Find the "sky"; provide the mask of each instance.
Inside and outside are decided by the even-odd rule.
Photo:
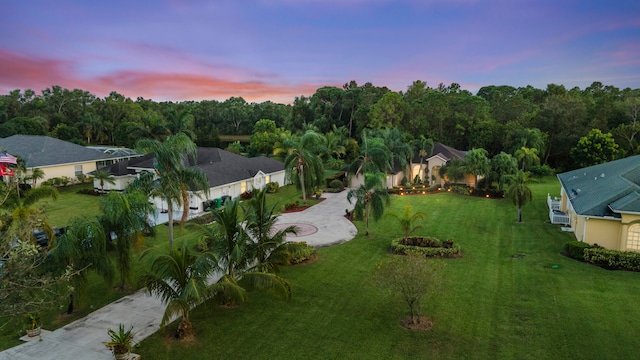
[[[432,87],[454,83],[474,93],[484,85],[533,86],[544,90],[549,83],[584,88],[596,81],[621,88],[640,88],[640,1],[508,0],[124,0],[99,1],[79,0],[7,0],[0,2],[0,95],[15,89],[33,89],[38,93],[54,84],[69,89],[80,88],[103,98],[113,90],[133,99],[140,97],[157,101],[220,100],[240,96],[250,102],[274,101],[280,103],[292,103],[296,96],[309,96],[322,86],[341,86],[353,79],[360,85],[368,82],[397,91],[406,91],[413,81],[422,80]]]

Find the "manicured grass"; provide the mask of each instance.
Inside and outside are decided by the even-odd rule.
[[[46,199],[38,202],[36,206],[44,205],[48,222],[53,226],[58,227],[63,227],[67,225],[70,219],[77,216],[83,216],[92,217],[99,214],[99,201],[100,197],[83,194],[78,194],[77,191],[81,189],[93,189],[93,183],[58,188],[60,195],[57,200]]]
[[[42,316],[43,328],[50,330],[54,330],[82,317],[93,311],[134,291],[139,289],[138,280],[143,274],[145,270],[144,263],[139,258],[144,249],[155,245],[168,243],[168,226],[162,224],[155,227],[156,232],[155,236],[146,238],[144,243],[132,251],[132,276],[128,283],[129,288],[125,291],[117,291],[96,274],[90,273],[89,287],[87,291],[87,297],[80,306],[76,306],[74,314],[69,316],[60,314],[66,309],[66,304],[61,304],[61,308],[55,309]],[[93,189],[92,183],[81,185],[59,188],[60,194],[58,200],[43,200],[36,205],[45,207],[45,214],[52,225],[58,227],[66,226],[71,219],[76,216],[83,216],[92,217],[100,214],[99,207],[100,197],[76,193],[82,188]],[[285,203],[298,200],[303,203],[298,192],[293,185],[280,188],[276,194],[269,194],[268,198],[269,204],[278,204],[277,210],[281,210]],[[7,348],[20,344],[18,333],[23,330],[24,325],[20,323],[0,328],[0,351]],[[174,227],[174,244],[180,244],[185,240],[199,239],[200,234],[185,224],[184,228],[179,226]],[[307,205],[316,204],[318,200],[307,200]],[[114,253],[109,254],[113,261]],[[0,325],[4,322],[0,318]]]
[[[448,193],[424,196],[393,196],[390,211],[401,212],[406,202],[412,202],[414,210],[429,214],[418,234],[453,239],[462,246],[463,258],[445,260],[444,283],[441,289],[424,304],[422,312],[435,322],[434,328],[426,332],[415,332],[403,329],[398,322],[407,315],[407,306],[399,299],[377,288],[372,280],[376,263],[390,255],[387,251],[391,239],[400,235],[400,229],[390,217],[371,225],[371,238],[359,235],[353,240],[341,245],[320,249],[318,261],[308,265],[285,268],[281,274],[291,282],[293,297],[290,302],[281,301],[266,294],[252,293],[248,302],[234,309],[220,308],[210,301],[194,310],[192,320],[197,336],[195,342],[181,343],[167,338],[174,328],[175,324],[145,340],[137,351],[146,358],[161,359],[185,358],[194,359],[226,358],[243,359],[303,358],[332,359],[395,359],[418,358],[441,359],[612,359],[635,358],[640,341],[636,335],[640,309],[633,305],[640,294],[640,273],[608,271],[569,259],[560,254],[564,244],[574,237],[547,223],[546,194],[558,195],[558,182],[552,179],[543,183],[533,184],[534,202],[524,208],[524,223],[516,223],[516,210],[510,201],[467,197]]]

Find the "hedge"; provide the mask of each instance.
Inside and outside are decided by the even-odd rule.
[[[578,260],[584,260],[584,250],[592,247],[588,243],[577,241],[571,241],[565,245],[565,251],[567,255],[571,258]]]
[[[453,240],[447,240],[446,246],[439,240],[435,238],[427,238],[429,243],[440,246],[438,247],[426,247],[405,245],[401,242],[405,239],[403,238],[392,239],[391,247],[392,251],[397,254],[417,253],[429,257],[455,257],[460,255],[461,250],[458,244],[453,243]]]
[[[584,260],[589,263],[603,267],[614,269],[618,269],[634,271],[640,271],[640,253],[628,251],[624,251],[608,250],[608,249],[592,247],[584,250]]]

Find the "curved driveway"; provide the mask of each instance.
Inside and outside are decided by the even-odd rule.
[[[86,316],[52,332],[43,331],[41,339],[35,338],[21,345],[0,352],[0,360],[62,359],[111,360],[113,356],[103,343],[109,340],[106,332],[108,328],[116,329],[121,322],[127,326],[133,325],[137,341],[141,341],[158,330],[164,307],[160,300],[147,294],[141,290],[131,295],[126,296],[91,313]],[[287,237],[292,241],[305,241],[316,248],[340,243],[353,239],[357,233],[356,227],[344,217],[345,210],[354,208],[346,199],[347,190],[337,194],[328,193],[324,194],[325,200],[301,212],[282,214],[276,224],[299,224],[304,231],[302,236]]]

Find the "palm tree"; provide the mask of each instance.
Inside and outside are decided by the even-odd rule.
[[[88,284],[88,271],[92,270],[101,275],[110,284],[114,274],[113,267],[106,253],[106,239],[104,231],[97,219],[91,219],[84,217],[75,217],[70,222],[62,236],[56,240],[53,257],[56,261],[59,271],[66,271],[70,267],[72,275],[70,279],[72,290],[69,295],[69,303],[67,307],[67,314],[72,314],[74,309],[74,303],[82,301],[86,296]]]
[[[101,170],[98,170],[94,173],[93,178],[99,181],[101,192],[101,194],[104,194],[104,186],[105,182],[109,184],[114,185],[115,184],[115,180],[113,176],[109,171],[104,169],[99,169]]]
[[[274,232],[274,226],[280,216],[275,211],[277,204],[267,207],[267,202],[266,189],[253,191],[253,197],[247,202],[247,206],[242,209],[246,215],[246,231],[250,236],[252,241],[249,242],[248,249],[250,257],[254,259],[256,263],[253,268],[258,271],[271,272],[278,272],[278,265],[288,264],[290,260],[290,252],[292,248],[286,241],[287,234],[297,234],[297,228],[294,226],[289,226]]]
[[[412,156],[413,153],[411,145],[405,140],[400,132],[397,128],[386,128],[381,131],[382,138],[385,145],[390,152],[389,157],[389,163],[391,171],[395,171],[396,165],[403,170],[408,166],[408,161]]]
[[[183,225],[188,218],[190,206],[189,191],[196,191],[200,190],[205,192],[208,196],[210,185],[207,175],[198,169],[192,168],[185,168],[180,171],[179,174],[180,193],[183,206],[183,210],[180,224]]]
[[[32,167],[30,176],[33,182],[33,186],[34,188],[37,187],[37,181],[43,179],[44,179],[45,175],[44,171],[42,169],[38,168],[33,168]]]
[[[418,150],[418,154],[420,158],[420,177],[424,182],[424,176],[423,163],[427,156],[433,152],[434,144],[433,140],[424,136],[425,135],[420,135],[419,139],[414,140],[414,147]]]
[[[362,131],[362,145],[360,155],[349,165],[348,172],[349,176],[354,176],[360,174],[379,172],[386,173],[389,169],[390,159],[390,151],[385,145],[382,139],[378,138],[368,138],[365,130]]]
[[[455,183],[464,179],[467,173],[465,161],[459,158],[453,158],[447,162],[445,166],[442,166],[439,170],[439,174],[441,178],[445,178],[449,181]]]
[[[168,253],[159,252],[158,248],[153,248],[143,254],[143,257],[150,256],[151,260],[150,273],[141,277],[141,282],[149,293],[160,297],[166,307],[161,322],[163,327],[172,320],[175,315],[181,315],[181,320],[176,332],[176,337],[181,339],[193,335],[193,329],[189,317],[191,309],[214,295],[217,287],[208,285],[208,277],[218,268],[216,256],[209,252],[194,253],[185,241],[180,248],[174,249],[169,249]]]
[[[103,214],[100,219],[106,234],[115,234],[114,244],[116,252],[116,264],[120,274],[119,288],[123,289],[128,278],[131,272],[131,253],[132,247],[140,243],[143,238],[143,232],[148,225],[147,222],[148,214],[154,210],[146,195],[140,192],[132,192],[125,194],[113,192],[101,200],[100,208]]]
[[[396,219],[397,219],[402,229],[405,241],[410,235],[410,234],[419,229],[422,228],[422,225],[414,225],[417,221],[422,220],[426,217],[426,214],[419,212],[412,213],[412,207],[410,203],[407,203],[402,216],[392,213],[388,214]]]
[[[534,148],[528,148],[523,146],[515,152],[515,156],[522,165],[522,171],[525,171],[527,167],[530,167],[539,164],[540,160],[538,156],[538,149]]]
[[[223,275],[217,284],[222,301],[232,303],[245,301],[247,290],[253,288],[269,290],[288,299],[291,295],[290,287],[286,280],[273,273],[263,272],[269,266],[261,266],[254,255],[258,253],[259,246],[253,246],[248,234],[241,224],[246,220],[240,217],[239,206],[239,200],[227,201],[222,209],[213,209],[211,212],[216,222],[213,227],[204,227],[203,239],[210,244],[211,250],[216,256]],[[268,261],[270,256],[264,251],[265,257]],[[268,249],[264,246],[262,250]]]
[[[195,145],[188,135],[181,132],[180,133],[170,136],[163,142],[153,139],[142,139],[137,142],[136,147],[139,151],[147,153],[153,153],[155,158],[154,163],[156,174],[159,178],[158,182],[160,198],[167,202],[169,234],[169,246],[171,250],[173,246],[173,204],[181,202],[182,196],[182,178],[180,174],[185,167],[185,156],[191,156],[195,158],[197,154],[197,149]]]
[[[509,184],[507,190],[507,195],[512,199],[513,203],[517,206],[518,210],[518,222],[522,222],[522,208],[524,205],[532,200],[532,193],[530,189],[526,184],[528,183],[529,179],[529,173],[519,170],[513,175],[509,176]]]
[[[293,181],[298,189],[302,190],[303,200],[306,201],[307,187],[312,189],[322,185],[324,178],[324,171],[322,162],[319,156],[323,151],[323,141],[322,136],[311,130],[309,130],[300,137],[292,137],[285,141],[285,145],[291,150],[284,160],[284,165],[287,178]]]
[[[482,175],[483,176],[487,175],[490,171],[490,161],[487,157],[488,153],[485,149],[481,148],[475,148],[469,151],[468,151],[465,157],[465,167],[467,172],[474,175],[475,182],[474,186],[477,187],[478,185],[478,176]]]
[[[357,220],[365,219],[366,229],[365,237],[369,235],[369,220],[372,215],[375,222],[382,217],[384,211],[384,207],[389,204],[389,196],[386,190],[383,189],[382,184],[386,174],[378,172],[379,173],[364,173],[364,183],[356,189],[352,189],[348,192],[347,197],[349,203],[352,203],[352,199],[356,198],[356,203],[353,211]]]

